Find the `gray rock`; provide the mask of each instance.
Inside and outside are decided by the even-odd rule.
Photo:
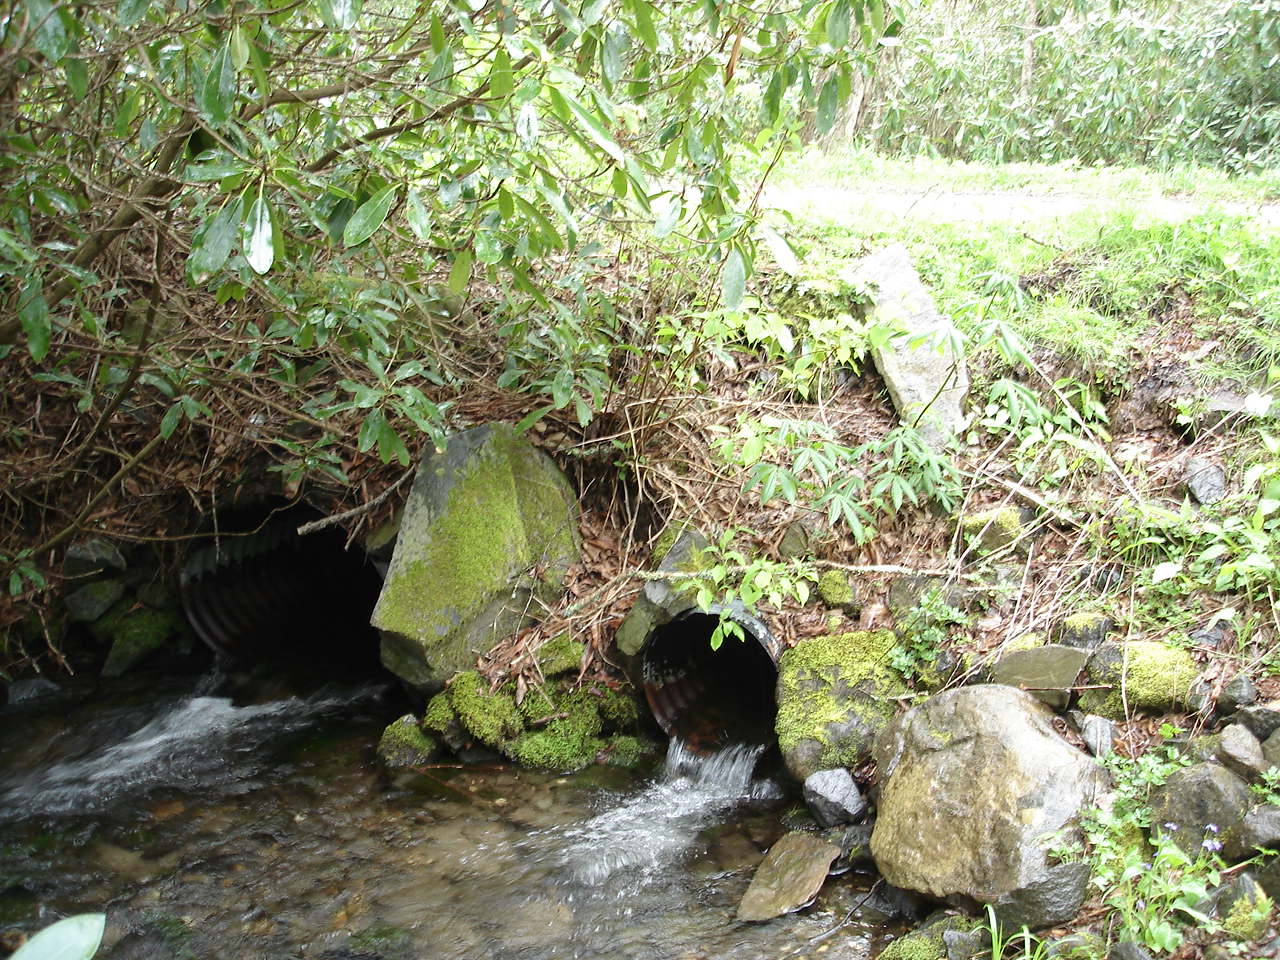
[[[858,865],[874,863],[870,848],[870,840],[874,824],[862,823],[829,829],[824,835],[829,841],[839,846],[841,853],[833,869],[845,870]]]
[[[14,681],[8,684],[7,693],[7,701],[10,705],[39,699],[59,693],[61,688],[55,683],[43,677],[32,678]]]
[[[756,872],[738,907],[737,919],[741,921],[761,922],[796,911],[811,902],[819,892],[833,862],[840,855],[840,848],[810,834],[795,832],[785,835],[771,848]]]
[[[1175,771],[1164,784],[1153,789],[1151,795],[1152,823],[1163,827],[1182,850],[1192,856],[1200,854],[1206,835],[1212,835],[1210,824],[1220,832],[1232,829],[1242,821],[1250,804],[1250,793],[1244,781],[1224,767],[1211,763],[1201,763]]]
[[[968,930],[947,929],[942,932],[942,939],[946,954],[947,960],[973,960],[989,950],[991,946],[990,932],[984,928]]]
[[[882,779],[872,849],[878,866],[888,882],[939,898],[962,896],[987,904],[1052,877],[1041,839],[1060,830],[1067,839],[1078,834],[1077,814],[1107,789],[1107,776],[1097,763],[1065,741],[1053,727],[1053,713],[1030,695],[1006,686],[982,685],[947,691],[928,700],[891,724],[877,741],[875,751]]]
[[[1017,552],[1025,553],[1031,531],[1021,510],[1015,506],[1007,505],[961,516],[959,520],[960,531],[969,549],[981,555],[1016,547]]]
[[[1226,476],[1222,467],[1214,461],[1199,457],[1190,457],[1186,463],[1183,476],[1183,482],[1189,494],[1200,504],[1209,505],[1219,502],[1226,496],[1227,489]]]
[[[1024,926],[1033,931],[1067,923],[1078,914],[1087,895],[1090,872],[1089,866],[1084,860],[1048,866],[1040,879],[1001,897],[994,904],[995,912],[1003,927],[1016,931]]]
[[[677,616],[695,607],[694,595],[695,589],[691,581],[650,580],[646,582],[631,610],[616,632],[616,642],[620,652],[627,656],[635,656],[655,629],[669,622]],[[679,534],[672,545],[666,552],[657,569],[662,573],[692,572],[700,568],[702,552],[709,546],[707,539],[697,530],[685,530]]]
[[[965,358],[957,349],[961,337],[949,318],[939,312],[912,265],[906,246],[897,243],[859,261],[848,278],[851,283],[874,290],[870,321],[900,331],[887,344],[872,349],[873,360],[884,379],[891,398],[904,423],[915,424],[928,444],[941,451],[963,428],[966,422],[963,409],[970,383]]]
[[[1051,632],[1051,637],[1055,643],[1087,650],[1095,650],[1104,642],[1107,636],[1114,628],[1114,621],[1105,614],[1098,612],[1081,612],[1067,616],[1054,625]]]
[[[1087,650],[1056,644],[1048,644],[1038,648],[1014,651],[1002,657],[991,670],[991,682],[1025,689],[1048,706],[1059,709],[1067,706],[1074,686],[1089,657]]]
[[[1095,756],[1100,758],[1108,756],[1112,752],[1115,733],[1115,727],[1112,722],[1104,718],[1092,715],[1085,715],[1080,725],[1080,734],[1090,752]]]
[[[1224,728],[1220,735],[1216,756],[1223,765],[1247,781],[1257,779],[1268,766],[1260,742],[1243,724],[1233,723]]]
[[[124,595],[125,587],[120,580],[106,579],[86,584],[66,596],[64,603],[69,619],[75,622],[92,622],[106,614]]]
[[[1105,941],[1099,935],[1089,932],[1077,932],[1045,943],[1045,957],[1054,960],[1091,960],[1104,954],[1106,947]]]
[[[1273,767],[1280,766],[1280,731],[1268,737],[1263,743],[1263,753],[1269,767]]]
[[[1254,855],[1258,849],[1280,849],[1280,807],[1265,802],[1250,809],[1240,823],[1221,832],[1220,840],[1223,845],[1222,856],[1230,862],[1238,862]]]
[[[452,674],[473,666],[478,656],[528,622],[529,610],[560,595],[564,572],[580,556],[576,499],[566,478],[550,459],[502,423],[469,429],[451,437],[443,454],[429,446],[417,470],[383,587],[372,615],[372,624],[382,632],[382,664],[422,693],[439,689]]]
[[[1227,715],[1232,713],[1238,709],[1255,703],[1258,697],[1258,690],[1246,673],[1241,672],[1236,674],[1233,678],[1224,685],[1217,701],[1217,709],[1220,714]]]
[[[67,551],[63,566],[63,573],[69,577],[85,576],[104,571],[123,572],[126,568],[126,562],[118,547],[112,542],[98,538],[72,545]]]
[[[1260,741],[1264,742],[1280,729],[1280,701],[1274,701],[1264,704],[1256,704],[1240,708],[1232,717],[1234,722],[1242,724]]]
[[[1108,955],[1108,960],[1154,960],[1151,954],[1140,944],[1133,942],[1127,941],[1114,944]]]
[[[377,746],[376,752],[379,759],[391,769],[418,766],[428,763],[438,751],[438,745],[432,737],[424,733],[416,717],[408,713],[386,727]]]
[[[1214,705],[1212,684],[1202,679],[1198,679],[1190,685],[1187,695],[1187,707],[1190,712],[1207,715],[1211,713]]]
[[[803,787],[804,799],[818,822],[823,828],[853,822],[865,811],[867,804],[847,769],[837,768],[816,772],[805,779]]]

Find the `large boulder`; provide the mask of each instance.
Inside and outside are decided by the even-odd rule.
[[[1049,863],[1045,846],[1077,831],[1077,815],[1108,787],[1102,767],[1062,738],[1052,726],[1053,713],[1029,694],[1004,685],[983,685],[950,690],[928,700],[891,724],[877,741],[875,753],[882,779],[878,817],[872,839],[872,853],[887,882],[938,898],[995,903],[1020,891],[1041,892],[1056,868]],[[1057,920],[1071,905],[1052,903],[1053,918],[1035,917],[1029,907],[1043,897],[1029,896],[1018,901],[1022,921],[1033,927]]]
[[[965,358],[957,349],[962,339],[951,320],[938,309],[913,266],[906,246],[896,243],[859,261],[848,278],[852,284],[874,291],[870,321],[896,330],[895,336],[873,350],[873,360],[884,379],[891,398],[904,423],[915,425],[930,445],[941,450],[965,425],[963,406],[970,385]]]
[[[371,620],[382,633],[381,662],[417,690],[428,692],[439,689],[450,676],[473,665],[479,655],[526,623],[529,610],[558,596],[567,567],[578,559],[580,547],[575,496],[566,478],[546,455],[533,448],[507,425],[495,424],[470,429],[452,436],[443,452],[429,449],[419,465],[386,577]]]
[[[875,737],[894,718],[896,699],[908,693],[900,677],[890,669],[889,658],[897,640],[890,630],[862,631],[807,638],[782,654],[778,666],[776,734],[787,768],[801,782],[820,770],[856,766],[870,758]]]

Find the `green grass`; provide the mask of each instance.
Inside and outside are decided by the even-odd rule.
[[[1075,163],[1015,163],[998,165],[922,156],[907,158],[887,157],[868,150],[849,147],[826,152],[810,151],[794,156],[774,173],[773,182],[783,185],[801,186],[819,182],[855,190],[917,192],[933,189],[965,193],[993,193],[1010,192],[1041,196],[1068,194],[1097,199],[1130,200],[1153,197],[1192,197],[1207,204],[1229,202],[1249,204],[1280,200],[1280,169],[1237,175],[1210,168],[1183,166],[1163,171],[1139,167],[1088,168]]]

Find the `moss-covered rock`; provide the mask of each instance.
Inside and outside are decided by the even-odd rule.
[[[947,960],[946,947],[940,930],[923,930],[910,933],[894,941],[879,954],[879,960]]]
[[[599,699],[598,710],[608,729],[619,731],[632,731],[638,727],[641,719],[640,706],[633,688],[628,685],[621,687],[601,687],[597,689]]]
[[[73,622],[92,622],[105,615],[124,596],[125,584],[117,579],[102,579],[84,585],[65,596],[64,603],[68,618]]]
[[[1125,705],[1132,712],[1146,711],[1165,712],[1185,708],[1199,669],[1188,651],[1156,641],[1129,641],[1125,643],[1107,643],[1098,648],[1089,660],[1087,671],[1092,684],[1105,685],[1108,689],[1089,689],[1080,696],[1079,706],[1082,711],[1114,720],[1125,720]]]
[[[102,671],[104,676],[119,676],[152,654],[166,647],[174,636],[182,630],[182,624],[176,616],[170,612],[143,608],[112,615],[100,622],[98,628],[101,633],[110,639],[111,647]]]
[[[1251,875],[1246,873],[1236,879],[1219,902],[1219,908],[1223,930],[1233,939],[1244,942],[1252,942],[1260,939],[1269,927],[1274,910],[1274,903],[1261,886]]]
[[[373,625],[382,630],[382,660],[386,667],[422,691],[438,690],[449,676],[473,663],[476,656],[525,623],[534,598],[549,602],[560,592],[564,572],[579,556],[576,501],[572,489],[555,464],[505,425],[495,424],[464,431],[451,437],[443,454],[429,448],[418,468],[384,585],[372,616]],[[534,568],[544,572],[539,580],[527,573]]]
[[[517,710],[529,730],[498,745],[505,754],[522,765],[559,772],[579,769],[597,761],[630,766],[652,750],[652,746],[633,737],[621,735],[635,728],[639,720],[638,707],[629,689],[617,689],[603,685],[575,687],[566,679],[557,684],[546,684],[528,691]]]
[[[831,569],[824,572],[819,578],[817,585],[817,591],[820,598],[827,607],[849,611],[857,607],[857,597],[849,576],[844,570]]]
[[[569,632],[564,632],[549,640],[536,650],[534,654],[544,677],[550,678],[566,673],[579,671],[586,648],[584,643],[573,640]]]
[[[1095,649],[1103,643],[1107,635],[1114,628],[1114,621],[1105,614],[1097,611],[1081,611],[1064,618],[1055,625],[1052,634],[1055,642],[1062,645],[1085,649]]]
[[[556,772],[571,772],[592,764],[606,747],[605,741],[597,736],[598,728],[578,717],[567,717],[550,721],[544,728],[526,733],[503,745],[504,752],[515,761],[525,766]]]
[[[1027,631],[1007,642],[1004,648],[1005,654],[1020,651],[1034,649],[1044,646],[1047,642],[1044,634],[1037,631]]]
[[[511,692],[503,688],[492,690],[488,682],[477,671],[466,671],[455,676],[448,685],[448,702],[464,729],[483,744],[496,747],[505,740],[518,736],[524,728],[524,723]]]
[[[416,717],[411,714],[406,714],[387,726],[380,739],[376,751],[379,758],[387,767],[396,768],[417,766],[429,762],[439,748],[437,742],[423,731]]]
[[[627,616],[616,632],[615,641],[620,652],[628,657],[637,655],[655,629],[669,622],[682,613],[694,609],[698,581],[692,577],[676,580],[651,580],[646,582]],[[709,544],[705,537],[696,530],[682,529],[657,566],[657,571],[661,573],[695,574],[706,566],[705,552]]]
[[[1024,533],[1024,526],[1019,508],[1012,506],[1003,506],[964,516],[960,520],[961,533],[966,543],[984,554],[1003,549],[1019,542]]]
[[[896,699],[908,692],[901,679],[890,667],[890,654],[897,642],[893,633],[887,630],[861,631],[808,638],[783,654],[779,661],[776,731],[786,764],[793,776],[802,781],[817,770],[858,765],[870,756],[873,739],[895,715]]]

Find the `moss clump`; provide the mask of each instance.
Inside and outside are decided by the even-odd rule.
[[[941,933],[917,931],[906,935],[893,942],[879,954],[879,960],[947,960],[946,947]]]
[[[434,739],[423,732],[416,718],[411,714],[406,714],[386,727],[377,746],[377,755],[384,764],[392,768],[416,766],[427,763],[438,749],[438,745]]]
[[[466,671],[455,676],[448,687],[449,703],[464,728],[473,736],[486,745],[497,746],[504,740],[518,736],[525,726],[512,695],[504,687],[492,692],[487,681],[476,671]]]
[[[781,749],[786,756],[804,741],[815,741],[821,748],[815,769],[857,765],[869,752],[871,739],[896,713],[893,698],[907,693],[905,685],[888,664],[897,639],[890,630],[876,630],[827,635],[804,640],[780,657],[776,730]],[[793,774],[801,772],[789,761]]]
[[[1099,649],[1090,660],[1088,670],[1092,683],[1110,685],[1110,690],[1086,690],[1078,702],[1081,710],[1115,720],[1124,720],[1126,701],[1130,710],[1168,711],[1185,705],[1191,688],[1199,673],[1195,662],[1187,651],[1155,641],[1131,641],[1126,644],[1108,644]]]
[[[553,720],[542,730],[525,733],[515,740],[504,744],[503,748],[509,757],[525,766],[556,772],[571,772],[590,765],[605,747],[604,741],[588,733],[586,729],[571,718]]]
[[[817,584],[817,591],[822,602],[827,606],[833,608],[843,608],[855,603],[855,593],[848,576],[844,571],[831,569],[824,572],[820,577]]]
[[[431,698],[427,705],[422,722],[423,728],[443,734],[458,722],[457,715],[450,703],[448,693],[441,693]]]
[[[1095,611],[1084,611],[1067,616],[1059,623],[1054,631],[1055,641],[1068,646],[1093,648],[1101,644],[1113,626],[1113,621],[1105,614]]]
[[[1252,884],[1239,896],[1235,899],[1226,915],[1222,920],[1222,927],[1233,939],[1244,942],[1252,942],[1261,938],[1269,926],[1274,904],[1258,884]]]
[[[655,753],[656,747],[653,742],[629,735],[614,735],[604,740],[604,762],[610,765],[629,768],[637,766]]]
[[[535,655],[543,675],[548,678],[579,670],[586,647],[582,642],[573,640],[567,631],[558,635],[538,648]]]
[[[1016,543],[1023,532],[1023,525],[1019,509],[1013,505],[984,511],[963,517],[960,521],[961,531],[966,542],[974,546],[982,553],[990,553]]]
[[[165,647],[171,637],[179,631],[180,623],[172,613],[144,608],[117,616],[112,616],[109,623],[104,623],[101,627],[102,632],[111,639],[112,645],[102,672],[104,676],[118,676],[151,654]]]
[[[1044,646],[1046,642],[1045,634],[1035,631],[1027,631],[1008,642],[1004,648],[1004,653],[1011,653],[1016,651],[1034,649]]]
[[[600,687],[598,709],[602,718],[610,729],[621,731],[635,730],[640,722],[640,708],[632,688],[628,686],[624,688]]]

